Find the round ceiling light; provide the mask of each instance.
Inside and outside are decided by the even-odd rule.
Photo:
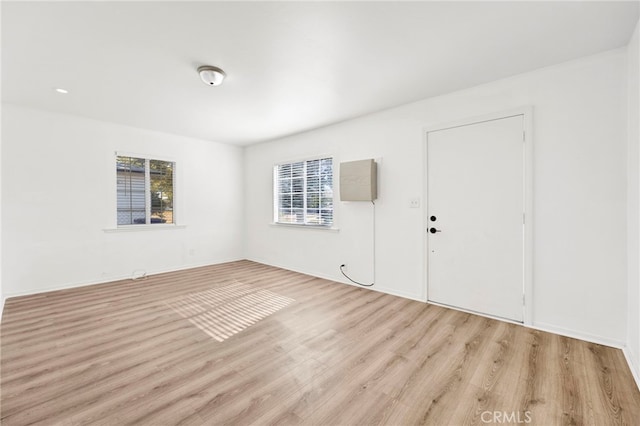
[[[217,86],[221,85],[226,75],[224,71],[218,67],[205,65],[198,68],[198,72],[202,81],[206,84],[212,86]]]

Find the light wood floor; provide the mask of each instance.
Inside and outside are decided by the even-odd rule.
[[[10,299],[6,302],[1,328],[1,425],[52,424],[148,425],[295,424],[339,425],[358,424],[414,425],[516,424],[530,419],[532,425],[637,424],[640,418],[640,395],[620,350],[529,329],[523,327],[241,260],[226,264],[154,276],[144,280],[118,282]]]

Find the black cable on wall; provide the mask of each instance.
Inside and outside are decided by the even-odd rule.
[[[354,280],[345,273],[344,270],[345,264],[340,265],[340,271],[347,279],[353,283],[361,286],[370,287],[374,285],[375,283],[376,259],[376,237],[375,233],[376,225],[375,202],[371,200],[372,206],[373,221],[372,232],[373,239],[372,248],[372,259],[373,277],[373,281],[369,284],[365,284]]]

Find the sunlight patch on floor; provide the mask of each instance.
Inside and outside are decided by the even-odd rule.
[[[215,340],[221,342],[285,307],[295,300],[267,290],[260,289],[238,282],[228,285],[182,296],[165,303],[175,312],[190,322]]]

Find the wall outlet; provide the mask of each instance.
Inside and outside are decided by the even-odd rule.
[[[341,270],[346,271],[347,271],[347,264],[342,264],[340,267]]]
[[[420,199],[418,198],[412,198],[414,199],[410,199],[409,203],[409,207],[412,208],[419,208],[420,206]]]

